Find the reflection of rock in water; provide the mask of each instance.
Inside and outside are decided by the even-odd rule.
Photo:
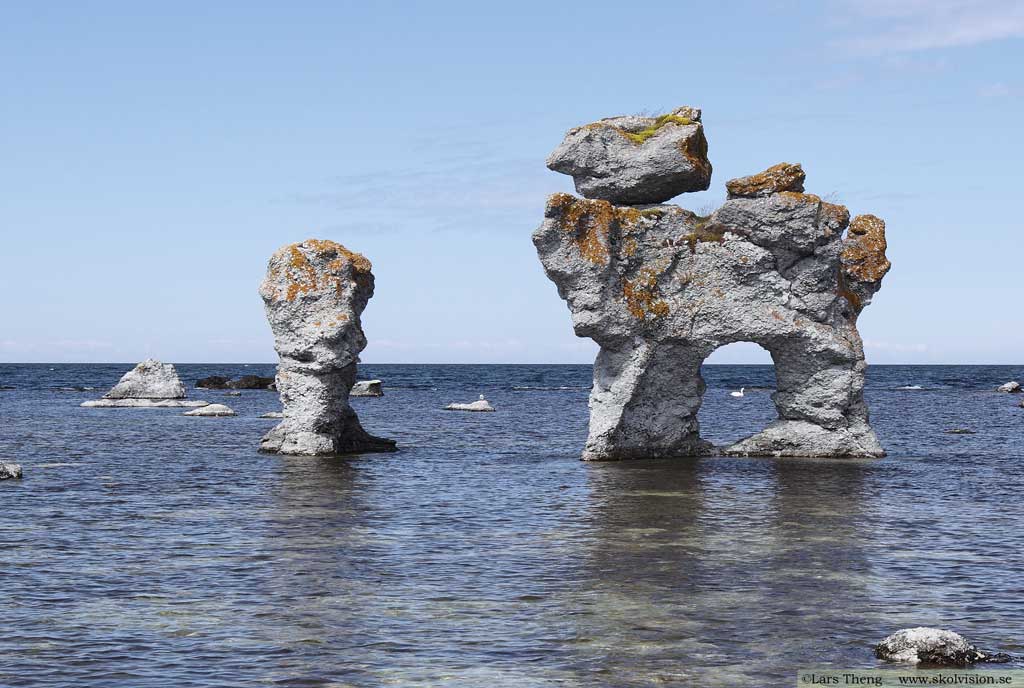
[[[574,601],[580,643],[576,665],[580,672],[604,671],[608,685],[648,685],[654,680],[706,686],[775,685],[789,678],[794,665],[835,662],[849,666],[864,665],[863,646],[871,637],[869,572],[862,544],[871,537],[861,529],[862,475],[867,468],[863,462],[704,459],[672,465],[649,463],[602,466],[590,473],[594,538],[582,579],[590,582]],[[690,671],[688,663],[717,670]]]

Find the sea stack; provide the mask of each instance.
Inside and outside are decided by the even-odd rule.
[[[282,247],[272,255],[260,291],[280,359],[276,382],[284,409],[283,420],[262,439],[260,449],[267,452],[307,456],[388,451],[395,450],[395,441],[370,436],[361,426],[347,398],[355,380],[358,356],[367,344],[359,319],[373,293],[374,281],[369,260],[332,241],[310,239],[303,242]]]
[[[805,177],[802,166],[783,162],[757,174],[727,182],[728,200],[707,217],[664,202],[675,192],[706,188],[704,173],[710,174],[706,143],[679,143],[685,153],[670,170],[667,155],[644,147],[662,147],[666,138],[686,135],[686,141],[704,142],[699,109],[679,108],[666,118],[614,118],[571,130],[548,166],[573,175],[583,198],[561,193],[549,197],[543,222],[532,237],[545,271],[569,306],[576,334],[601,345],[594,367],[589,434],[582,458],[596,460],[703,455],[719,451],[731,455],[866,457],[885,455],[870,425],[863,396],[865,359],[856,323],[889,269],[883,220],[867,214],[851,219],[847,208],[803,191]],[[738,341],[755,342],[770,352],[776,367],[777,391],[773,396],[779,418],[760,433],[719,450],[701,438],[697,418],[705,388],[699,367],[716,348]],[[623,142],[607,148],[579,143],[607,128],[620,129]],[[587,170],[610,171],[597,185],[587,181]],[[625,144],[636,147],[631,156],[620,151]],[[657,191],[637,190],[647,184]]]

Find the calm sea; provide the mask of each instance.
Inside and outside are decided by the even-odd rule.
[[[205,375],[274,374],[273,365],[178,365],[192,397],[227,403],[240,413],[236,418],[188,418],[178,410],[84,409],[78,404],[105,392],[132,364],[117,365],[0,365],[0,421],[0,458],[23,464],[25,480],[0,482],[0,686],[188,687],[193,686],[791,686],[798,666],[875,667],[871,644],[902,626],[931,625],[954,629],[986,648],[1024,654],[1024,458],[1022,397],[992,392],[999,383],[1024,378],[1024,367],[871,367],[867,394],[874,425],[890,456],[881,460],[694,459],[593,464],[577,461],[586,433],[590,366],[363,366],[360,376],[384,379],[386,397],[352,400],[367,430],[399,441],[399,453],[338,459],[290,458],[257,454],[258,438],[276,422],[257,417],[280,406],[273,392],[244,391],[239,398],[191,387]],[[705,436],[721,444],[754,432],[773,418],[771,366],[713,366],[704,370],[709,387],[701,415]],[[449,401],[472,401],[483,392],[498,410],[491,415],[441,411]],[[746,386],[742,400],[727,394]],[[978,434],[946,434],[963,427]]]

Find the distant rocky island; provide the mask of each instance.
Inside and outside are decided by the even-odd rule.
[[[544,219],[532,237],[545,271],[569,306],[576,334],[600,344],[594,370],[589,434],[582,458],[593,460],[699,455],[718,451],[700,436],[697,414],[706,388],[699,367],[714,350],[731,342],[755,342],[770,352],[776,367],[778,419],[760,433],[720,450],[732,455],[881,457],[885,454],[870,426],[863,394],[865,359],[856,319],[878,290],[888,269],[884,221],[870,214],[851,218],[848,209],[804,191],[805,174],[799,164],[781,163],[753,176],[728,181],[726,203],[706,217],[665,201],[681,193],[709,188],[712,169],[699,108],[683,107],[661,117],[613,117],[572,129],[547,161],[550,169],[571,175],[582,198],[560,193],[549,197]]]

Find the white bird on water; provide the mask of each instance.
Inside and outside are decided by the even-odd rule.
[[[729,396],[740,398],[746,396],[744,395],[745,387],[743,387],[740,391],[736,392],[736,391],[731,392]]]

